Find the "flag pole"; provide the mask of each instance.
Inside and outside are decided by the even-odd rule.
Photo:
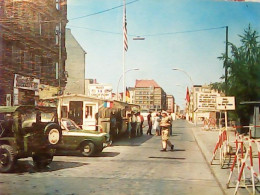
[[[126,0],[123,0],[123,6],[124,4],[123,9],[123,75],[122,73],[123,77],[123,102],[127,101],[126,100],[126,87],[125,83],[126,81],[125,76],[126,72],[125,65],[125,54],[128,49],[127,31],[127,27],[126,14]]]
[[[123,102],[125,102],[125,27],[126,13],[125,0],[123,0],[123,6],[124,4],[123,9]]]

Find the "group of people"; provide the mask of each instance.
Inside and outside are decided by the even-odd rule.
[[[128,114],[128,132],[129,138],[130,138],[143,135],[143,129],[144,117],[139,113],[141,112],[136,112],[132,111],[131,114]]]
[[[174,149],[174,145],[170,142],[169,138],[172,134],[172,117],[170,112],[168,116],[168,113],[165,111],[161,111],[163,112],[158,112],[153,118],[152,116],[152,112],[149,112],[148,117],[147,115],[148,128],[147,135],[153,135],[151,130],[154,130],[157,136],[161,136],[162,142],[162,150],[160,151],[166,151],[168,145],[172,151]],[[144,122],[144,117],[139,113],[141,112],[135,112],[133,111],[127,115],[128,121],[127,123],[128,137],[131,138],[138,136],[142,136],[143,134]],[[117,136],[118,132],[119,129],[122,128],[122,119],[121,115],[117,114],[113,111],[111,114],[110,121],[110,136],[113,141],[116,136]]]
[[[147,135],[152,135],[152,129],[154,130],[157,136],[161,136],[162,140],[162,150],[160,151],[166,151],[168,145],[171,149],[172,150],[174,149],[174,145],[170,142],[169,137],[170,136],[172,135],[172,122],[173,120],[170,112],[168,116],[168,113],[165,111],[161,111],[163,112],[156,113],[156,114],[153,118],[152,116],[152,112],[149,112],[148,117],[147,115],[148,127]]]

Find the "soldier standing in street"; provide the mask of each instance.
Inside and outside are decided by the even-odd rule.
[[[168,145],[170,146],[172,151],[173,151],[174,147],[174,146],[169,140],[169,132],[170,122],[171,122],[168,116],[167,117],[167,113],[168,112],[164,111],[162,113],[162,118],[160,124],[160,126],[162,129],[161,135],[162,139],[162,148],[164,148],[160,151],[165,152],[166,152],[167,146]]]
[[[149,111],[149,114],[147,116],[148,126],[147,135],[152,135],[151,131],[152,129],[152,120],[151,111]]]

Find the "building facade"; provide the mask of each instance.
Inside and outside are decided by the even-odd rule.
[[[39,0],[30,1],[26,0],[1,0],[0,3],[0,86],[0,105],[32,105],[37,104],[40,94],[49,86],[56,88],[55,94],[61,93],[66,84],[65,69],[66,52],[65,45],[65,27],[67,23],[67,5],[66,0],[47,0],[43,1]]]
[[[144,110],[148,110],[157,111],[166,110],[166,94],[162,88],[153,80],[136,80],[134,94],[134,103],[140,105],[141,109]]]
[[[71,32],[71,29],[66,29],[66,42],[65,40],[66,45],[67,57],[65,69],[67,73],[67,83],[65,89],[65,94],[85,94],[85,56],[86,52],[85,51],[77,41]]]
[[[168,112],[174,113],[175,112],[175,108],[174,110],[175,107],[175,103],[174,98],[172,95],[167,95],[166,97],[167,111]]]

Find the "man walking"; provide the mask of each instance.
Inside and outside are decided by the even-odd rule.
[[[152,119],[151,112],[150,110],[148,116],[147,114],[148,128],[147,135],[152,135],[151,131],[152,129]]]
[[[165,152],[166,152],[167,146],[168,145],[170,146],[172,151],[173,151],[174,147],[174,146],[169,140],[169,134],[170,120],[168,116],[167,117],[167,113],[168,112],[164,111],[162,113],[162,118],[160,124],[160,125],[162,129],[161,135],[162,141],[162,148],[164,148],[160,151]]]

